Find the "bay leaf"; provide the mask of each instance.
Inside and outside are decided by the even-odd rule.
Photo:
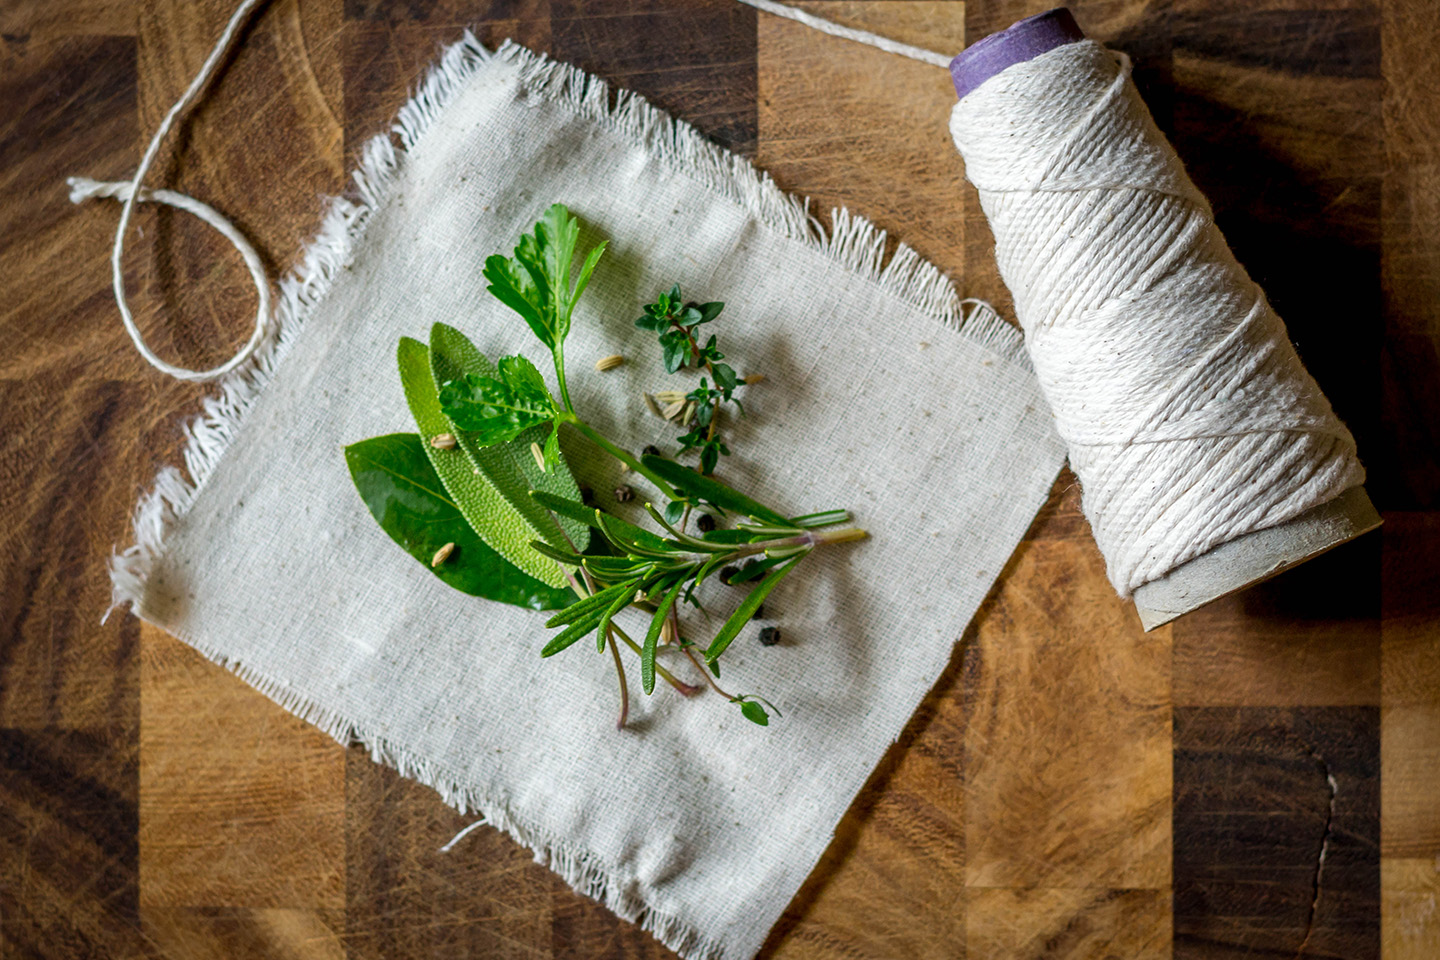
[[[448,494],[430,461],[419,434],[399,433],[372,438],[347,446],[344,452],[351,477],[371,514],[388,535],[433,574],[449,586],[473,596],[537,610],[564,608],[576,599],[571,589],[555,589],[522,572],[479,538]],[[447,543],[454,543],[454,550],[440,566],[431,568],[432,557]]]

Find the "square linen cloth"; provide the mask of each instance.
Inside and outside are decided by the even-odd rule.
[[[374,756],[515,837],[577,889],[645,928],[685,958],[750,959],[824,851],[848,806],[949,660],[955,643],[1044,500],[1065,455],[1016,332],[986,309],[966,314],[948,280],[904,245],[884,264],[884,233],[840,211],[828,236],[797,202],[749,165],[627,92],[612,105],[604,83],[508,43],[492,54],[468,35],[444,54],[389,134],[367,145],[354,199],[336,201],[295,273],[281,285],[277,337],[247,371],[232,377],[189,430],[188,479],[168,468],[137,510],[137,543],[113,562],[116,598],[343,742],[365,743]],[[553,201],[565,202],[582,223],[581,250],[605,238],[611,244],[575,317],[567,348],[577,409],[620,445],[671,444],[674,427],[646,413],[640,392],[691,386],[692,375],[665,376],[652,335],[632,326],[641,305],[674,282],[699,299],[725,301],[722,341],[733,366],[768,378],[744,394],[749,418],[731,422],[721,478],[790,514],[848,507],[870,540],[815,552],[768,600],[786,640],[762,649],[751,627],[727,653],[724,683],[736,693],[761,692],[784,712],[762,729],[710,691],[685,700],[661,681],[652,697],[635,696],[627,730],[614,730],[617,694],[612,662],[586,642],[542,662],[546,615],[459,594],[425,572],[378,528],[351,484],[341,447],[373,435],[413,430],[394,365],[398,337],[425,338],[436,320],[458,326],[490,357],[521,351],[546,370],[548,360],[523,323],[485,290],[484,257],[508,250]],[[621,480],[615,462],[567,434],[567,453],[579,480],[605,492]],[[590,364],[615,352],[633,361],[602,375]],[[701,682],[684,660],[670,664],[687,679]]]

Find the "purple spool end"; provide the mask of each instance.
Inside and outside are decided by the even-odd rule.
[[[951,61],[949,66],[958,97],[963,98],[990,78],[1012,65],[1027,61],[1059,46],[1085,39],[1085,35],[1068,9],[1060,7],[1019,21],[1003,31],[987,36],[965,49]]]

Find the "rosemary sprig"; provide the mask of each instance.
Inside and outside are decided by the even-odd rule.
[[[694,603],[694,591],[718,570],[751,558],[764,557],[763,577],[728,618],[703,652],[706,663],[714,665],[778,583],[815,548],[863,539],[867,532],[854,528],[827,531],[789,521],[736,492],[720,495],[732,504],[747,502],[755,505],[749,522],[695,536],[681,532],[648,502],[646,511],[669,536],[656,535],[597,509],[535,490],[531,497],[558,514],[588,523],[601,533],[616,552],[611,556],[597,556],[559,549],[538,540],[531,547],[567,567],[578,567],[607,587],[561,610],[548,621],[546,626],[564,628],[543,648],[543,657],[561,652],[594,630],[602,633],[616,612],[626,606],[658,596],[641,650],[642,686],[646,694],[653,692],[658,638],[679,599]],[[849,520],[847,511],[826,511],[834,525]],[[646,457],[653,468],[660,458]]]

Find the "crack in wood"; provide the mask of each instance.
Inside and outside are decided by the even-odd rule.
[[[1313,934],[1320,901],[1324,868],[1335,815],[1336,800],[1338,795],[1338,784],[1326,761],[1313,747],[1302,742],[1302,746],[1311,757],[1317,762],[1330,790],[1329,800],[1313,882],[1313,897],[1309,910],[1305,932],[1296,954],[1296,960],[1303,957]]]

